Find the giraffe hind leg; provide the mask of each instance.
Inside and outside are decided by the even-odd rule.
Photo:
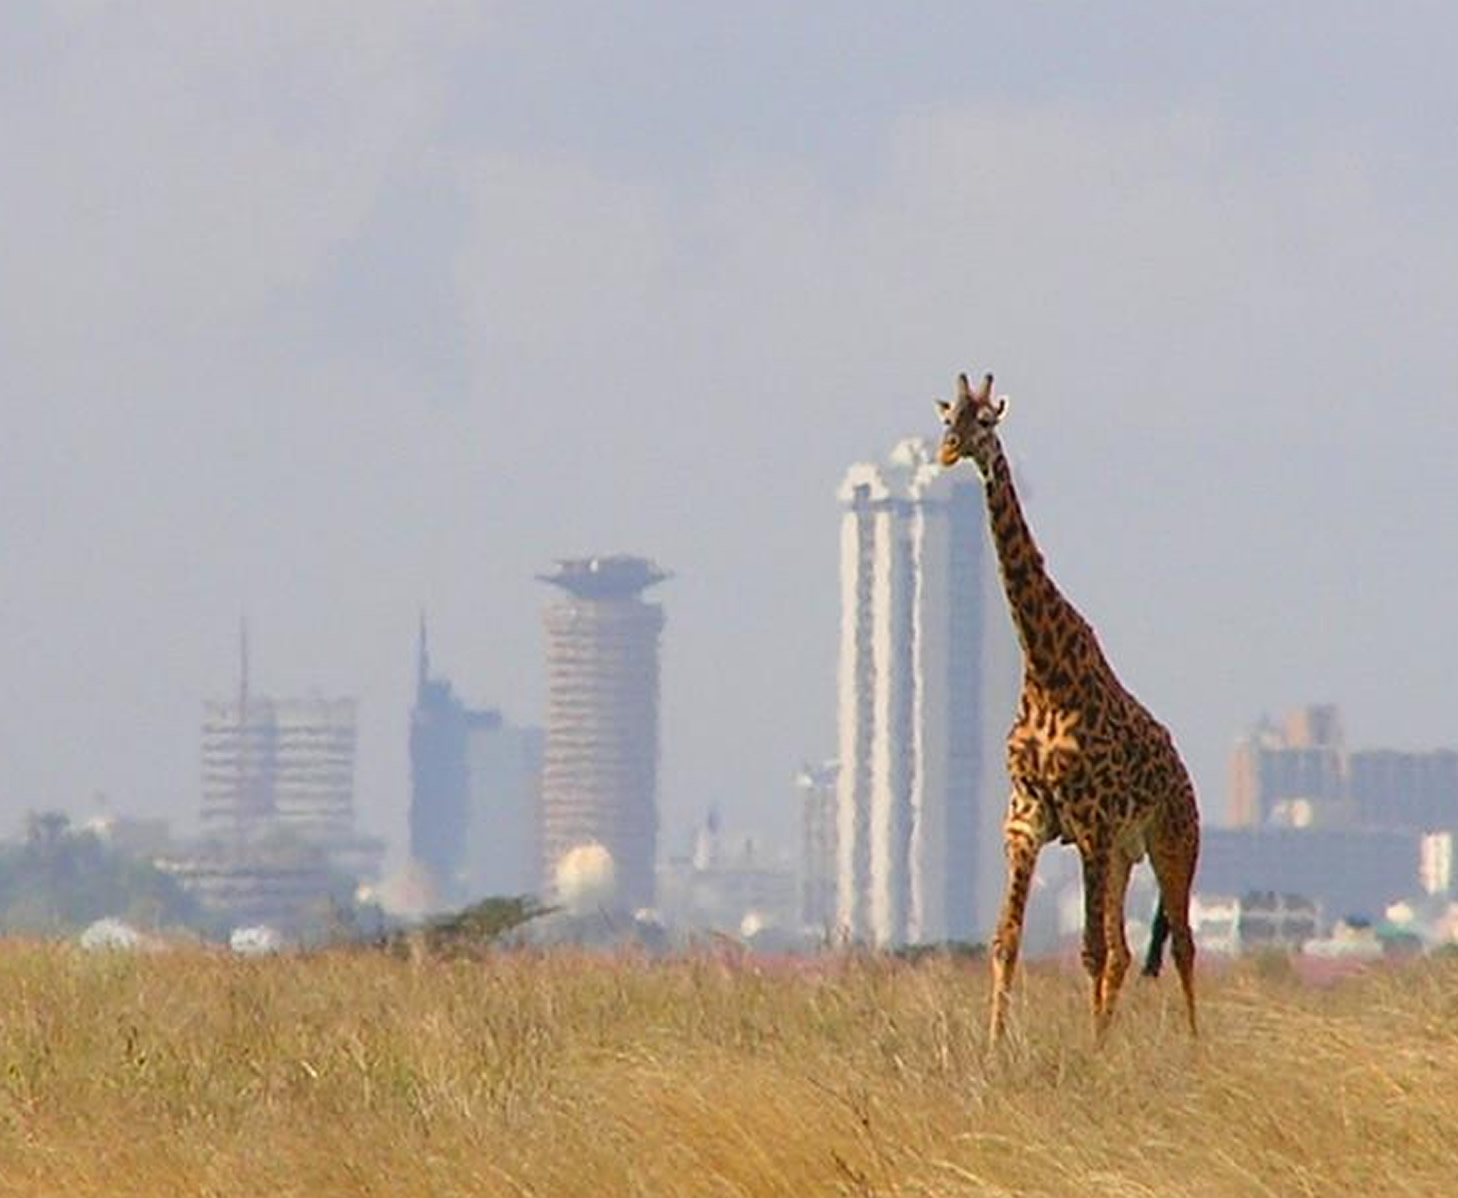
[[[1155,923],[1163,916],[1185,1000],[1188,1023],[1192,1035],[1197,1034],[1196,1004],[1194,982],[1195,945],[1189,919],[1189,904],[1198,851],[1198,834],[1187,829],[1183,835],[1162,831],[1155,834],[1150,845],[1150,858],[1160,889],[1160,910]],[[1157,926],[1151,940],[1150,955],[1154,956],[1155,941],[1163,942]]]

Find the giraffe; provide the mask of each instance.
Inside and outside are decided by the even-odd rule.
[[[1131,869],[1148,852],[1161,893],[1144,972],[1156,976],[1168,936],[1181,982],[1190,1032],[1195,1035],[1194,946],[1187,911],[1199,847],[1199,820],[1193,786],[1168,731],[1124,688],[1109,664],[1090,625],[1053,583],[1023,515],[996,428],[1008,408],[1006,396],[994,399],[991,373],[974,390],[962,373],[955,403],[937,401],[945,427],[938,458],[945,468],[969,458],[984,480],[988,516],[1004,587],[1022,651],[1024,672],[1017,714],[1006,744],[1012,791],[1003,832],[1009,873],[993,945],[990,1039],[995,1045],[1004,1032],[1010,988],[1018,959],[1025,909],[1037,857],[1042,847],[1055,840],[1075,845],[1082,859],[1085,922],[1081,959],[1092,980],[1092,1010],[1096,1039],[1103,1039],[1131,960],[1124,929],[1125,898]]]

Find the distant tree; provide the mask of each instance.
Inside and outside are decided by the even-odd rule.
[[[28,845],[44,850],[55,847],[69,831],[70,821],[66,814],[52,811],[39,813],[33,811],[28,813],[26,818],[27,834],[26,840]]]
[[[68,817],[58,812],[29,813],[24,842],[0,846],[0,932],[54,936],[72,933],[107,915],[147,928],[204,925],[200,906],[170,875],[105,843],[92,832],[72,830]]]
[[[386,946],[396,951],[409,951],[415,945],[429,954],[448,957],[472,957],[498,946],[509,933],[553,910],[531,896],[504,896],[487,898],[460,911],[434,918],[421,928],[396,932],[387,939]]]

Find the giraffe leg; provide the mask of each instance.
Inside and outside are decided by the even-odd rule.
[[[1105,1031],[1112,1020],[1119,992],[1130,965],[1131,957],[1125,930],[1125,905],[1128,884],[1133,862],[1126,852],[1116,848],[1112,851],[1105,885],[1104,922],[1106,953],[1102,975],[1101,1005],[1095,1017],[1099,1020],[1101,1033]]]
[[[1006,831],[1005,849],[1008,863],[1008,877],[1000,916],[992,948],[992,997],[988,1039],[994,1045],[999,1042],[1005,1029],[1007,1003],[1019,954],[1025,911],[1040,844],[1028,831],[1019,827],[1009,827]]]
[[[1102,1032],[1103,991],[1104,973],[1108,947],[1105,932],[1105,908],[1110,856],[1107,846],[1100,840],[1080,846],[1083,863],[1084,905],[1084,926],[1082,960],[1091,980],[1091,1006],[1096,1033]]]
[[[1186,824],[1173,828],[1157,825],[1149,845],[1151,862],[1159,885],[1161,910],[1168,925],[1171,947],[1185,999],[1188,1022],[1192,1037],[1197,1034],[1196,1005],[1194,987],[1195,946],[1189,920],[1189,903],[1198,854],[1198,833],[1195,824]]]

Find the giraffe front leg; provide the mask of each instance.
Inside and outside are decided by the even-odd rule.
[[[1010,819],[1005,831],[1005,849],[1008,865],[1008,875],[1002,907],[992,947],[992,994],[988,1040],[994,1045],[999,1042],[1005,1030],[1007,1004],[1019,954],[1025,911],[1041,840],[1025,826]]]

